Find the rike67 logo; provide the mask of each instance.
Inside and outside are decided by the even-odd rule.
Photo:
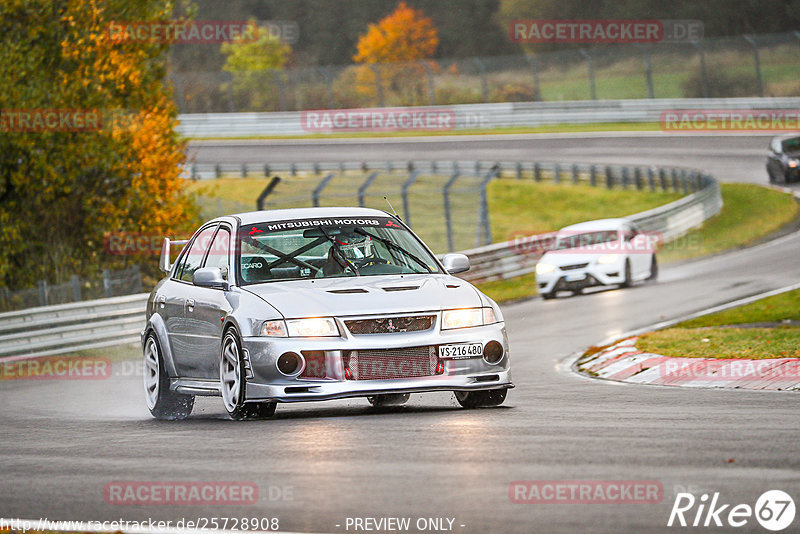
[[[704,493],[698,499],[691,493],[678,493],[674,503],[667,523],[668,527],[676,526],[683,527],[729,527],[738,528],[750,524],[753,518],[764,528],[770,531],[783,531],[793,524],[795,516],[795,504],[791,496],[780,490],[770,490],[763,493],[756,501],[754,507],[747,504],[738,504],[734,505],[721,502],[719,492],[715,492],[712,496]]]

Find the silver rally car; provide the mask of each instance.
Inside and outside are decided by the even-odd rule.
[[[452,275],[470,269],[467,256],[449,253],[440,261],[400,219],[380,210],[360,208],[307,208],[256,212],[221,217],[204,224],[186,244],[174,264],[170,265],[170,247],[184,242],[164,242],[160,267],[169,274],[156,285],[147,303],[147,323],[142,335],[145,368],[144,383],[146,402],[154,418],[179,420],[190,415],[196,395],[221,396],[227,413],[234,419],[258,419],[273,416],[277,403],[365,397],[375,406],[405,403],[412,392],[453,391],[459,404],[469,408],[501,405],[511,384],[507,335],[499,306],[469,283]]]

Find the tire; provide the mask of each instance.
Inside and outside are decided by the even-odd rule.
[[[223,404],[229,416],[235,420],[255,420],[268,418],[275,414],[277,404],[274,402],[245,404],[246,394],[246,386],[245,373],[237,331],[233,328],[229,328],[223,337],[220,361],[220,390],[223,400]]]
[[[145,400],[152,416],[160,420],[182,420],[188,417],[193,409],[194,401],[194,396],[176,392],[170,389],[170,383],[165,368],[163,358],[159,344],[155,334],[151,333],[146,338],[143,351],[144,363],[144,374],[143,383],[145,395]]]
[[[368,402],[374,407],[393,406],[398,406],[403,405],[410,399],[410,394],[384,394],[367,397]]]
[[[630,260],[626,258],[625,265],[625,276],[624,280],[620,285],[620,287],[625,288],[631,287],[632,283],[632,278]]]
[[[657,281],[658,277],[658,269],[659,269],[657,260],[655,254],[652,257],[650,272],[650,274],[647,279],[648,282],[653,282]]]
[[[545,300],[549,300],[555,298],[556,295],[555,292],[550,292],[548,293],[542,293],[540,294],[543,299]]]
[[[455,398],[462,407],[470,409],[485,407],[492,407],[501,405],[505,401],[508,389],[493,389],[491,390],[484,390],[464,392],[458,391],[454,392]]]

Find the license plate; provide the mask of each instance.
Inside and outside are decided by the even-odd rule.
[[[566,281],[570,282],[583,280],[587,277],[585,273],[576,273],[574,274],[570,274],[566,275]]]
[[[483,351],[483,347],[481,343],[470,343],[468,344],[460,344],[440,345],[439,350],[439,354],[440,358],[458,359],[461,358],[469,358],[482,356]]]

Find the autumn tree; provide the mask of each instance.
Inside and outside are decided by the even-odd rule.
[[[424,16],[423,12],[410,7],[402,0],[394,11],[376,24],[370,24],[366,33],[360,37],[354,61],[373,66],[359,68],[357,76],[359,87],[365,93],[377,93],[377,83],[375,69],[379,70],[381,85],[384,92],[392,92],[399,96],[402,104],[412,104],[421,98],[426,72],[426,68],[418,62],[428,59],[428,68],[435,68],[435,63],[430,59],[434,54],[439,42],[438,32],[431,19]]]
[[[174,7],[169,0],[100,0],[94,1],[4,0],[0,7],[0,131],[0,285],[12,288],[29,285],[39,278],[59,282],[73,274],[96,275],[100,268],[119,268],[133,261],[143,261],[151,268],[157,263],[151,255],[122,256],[104,246],[109,236],[123,232],[156,235],[183,233],[196,222],[197,210],[184,193],[180,166],[184,159],[184,146],[175,131],[177,113],[170,90],[164,83],[166,71],[165,53],[170,43],[162,41],[114,39],[109,30],[112,21],[167,22]],[[81,118],[81,123],[53,123],[27,129],[13,120],[23,112],[32,116],[54,110],[67,111]],[[87,117],[99,117],[98,121],[83,122]]]
[[[232,73],[232,83],[224,85],[223,90],[231,90],[240,107],[244,107],[249,110],[273,110],[278,109],[281,71],[290,59],[292,47],[281,42],[278,37],[271,35],[267,28],[258,27],[256,20],[250,20],[247,27],[253,29],[237,37],[231,42],[222,44],[221,51],[227,57],[222,70]]]

